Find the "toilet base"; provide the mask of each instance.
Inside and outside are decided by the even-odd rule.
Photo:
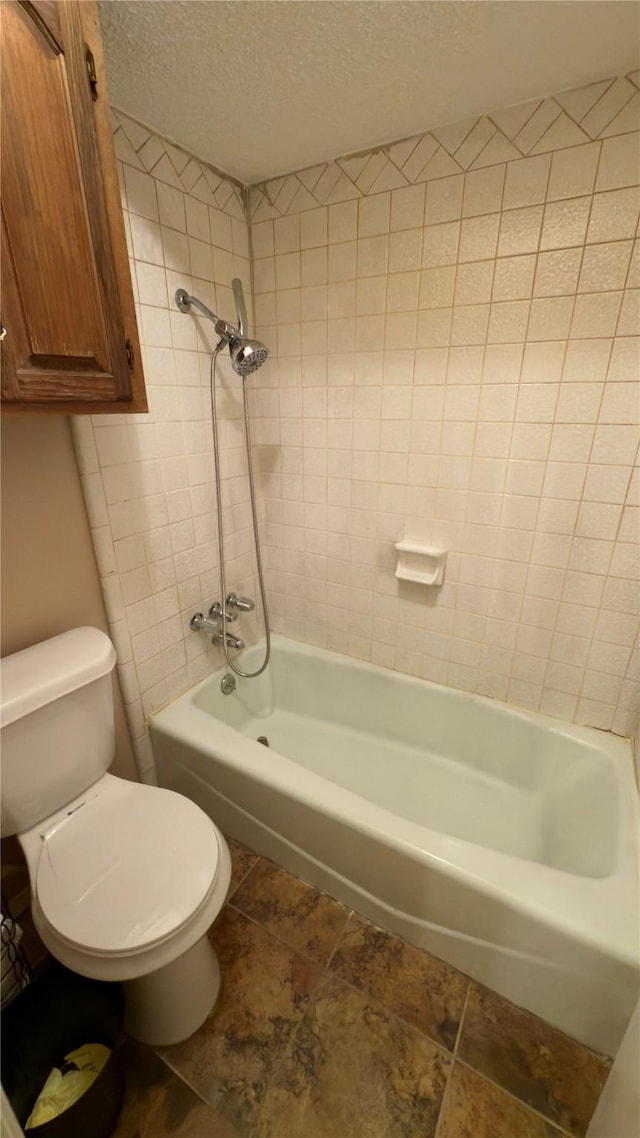
[[[204,935],[188,950],[174,961],[147,975],[124,982],[126,1005],[124,1028],[129,1035],[140,1042],[154,1046],[166,1046],[186,1040],[202,1025],[214,1007],[220,993],[221,977],[219,962],[208,937]]]

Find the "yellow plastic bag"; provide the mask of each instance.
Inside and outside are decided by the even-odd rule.
[[[101,1044],[90,1043],[65,1055],[64,1064],[73,1064],[72,1068],[64,1072],[56,1067],[52,1069],[27,1121],[25,1131],[40,1126],[59,1116],[81,1097],[93,1083],[104,1067],[111,1053],[109,1048]]]

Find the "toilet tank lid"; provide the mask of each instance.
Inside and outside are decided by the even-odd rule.
[[[97,628],[81,627],[66,632],[4,658],[0,662],[0,726],[4,727],[57,699],[102,677],[112,670],[116,661],[115,650],[108,636]]]

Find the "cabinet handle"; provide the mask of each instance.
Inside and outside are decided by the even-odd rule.
[[[89,83],[91,94],[93,101],[97,101],[98,97],[97,82],[97,76],[94,57],[90,47],[86,45],[85,57]]]

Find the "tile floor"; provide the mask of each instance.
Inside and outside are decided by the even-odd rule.
[[[217,1010],[189,1041],[156,1052],[128,1041],[123,1045],[128,1081],[125,1103],[114,1138],[556,1138],[583,1137],[608,1072],[609,1061],[389,933],[230,839],[234,871],[228,903],[210,932],[223,967],[223,989]]]

